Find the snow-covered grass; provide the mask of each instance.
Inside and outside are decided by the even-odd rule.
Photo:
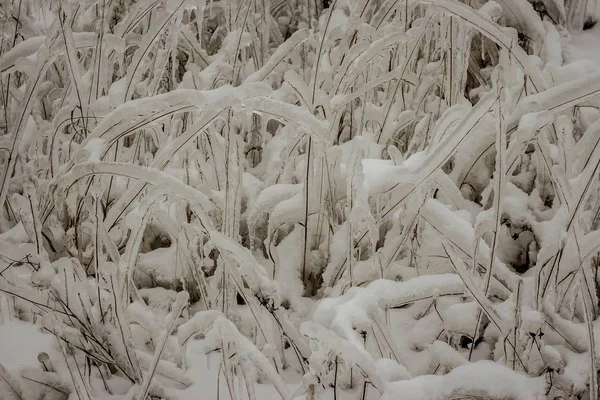
[[[0,0],[0,400],[255,399],[591,399],[598,399],[600,220],[600,68],[586,52],[600,39],[597,28],[581,31],[593,2],[412,0],[84,0],[78,1]]]
[[[583,59],[593,61],[595,64],[600,65],[600,42],[598,39],[600,35],[600,27],[597,23],[588,29],[581,31],[576,31],[571,33],[571,40],[569,44],[570,56],[566,59],[570,61],[578,59]],[[598,21],[600,13],[600,9],[591,7],[589,8],[593,8],[596,14],[594,21]]]

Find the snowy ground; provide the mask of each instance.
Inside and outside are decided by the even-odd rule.
[[[575,121],[581,113],[597,118],[596,103],[578,114],[571,111],[581,99],[597,100],[587,91],[599,82],[554,64],[551,44],[531,69],[524,51],[512,53],[491,41],[470,44],[471,32],[446,13],[449,8],[507,46],[503,31],[491,23],[498,10],[493,2],[480,13],[452,0],[431,0],[443,11],[413,15],[400,30],[397,20],[379,31],[368,23],[356,33],[358,45],[343,39],[363,15],[350,17],[340,8],[331,13],[332,40],[326,40],[324,17],[314,31],[299,30],[285,72],[256,61],[256,49],[274,50],[243,30],[260,27],[260,17],[228,31],[224,47],[201,70],[195,65],[172,82],[162,79],[162,67],[178,61],[179,29],[170,26],[159,43],[173,48],[147,52],[162,63],[152,79],[141,69],[112,82],[107,95],[87,105],[106,118],[91,131],[103,137],[116,127],[149,119],[177,101],[198,106],[190,115],[230,103],[192,135],[195,121],[158,122],[137,138],[148,153],[132,154],[135,146],[120,148],[116,164],[99,160],[107,141],[95,137],[71,158],[70,148],[79,144],[59,131],[63,153],[47,155],[47,145],[20,144],[19,165],[7,175],[20,219],[3,217],[2,250],[0,292],[0,400],[146,400],[152,385],[153,400],[294,400],[441,400],[463,398],[541,400],[551,391],[586,397],[595,381],[600,330],[595,285],[588,285],[600,241],[600,227],[582,222],[600,205],[595,163],[600,167],[599,120]],[[106,210],[135,193],[121,211],[128,217],[102,232],[102,188],[75,184],[93,174],[123,174],[107,196]],[[572,36],[566,62],[587,59],[600,66],[600,25]],[[12,54],[0,53],[0,71],[23,68],[29,74],[42,40],[35,37]],[[52,133],[72,105],[45,119],[38,106],[28,123],[27,141],[44,129]],[[119,59],[136,52],[138,36],[149,43],[164,34],[149,22],[122,42]],[[26,373],[43,374],[44,352],[55,364],[45,378],[72,393],[29,388]],[[311,94],[311,73],[304,73],[305,46],[315,53],[320,31],[329,48],[319,56]],[[47,80],[39,104],[52,94],[56,103],[75,101],[63,84]],[[459,75],[481,83],[467,100],[464,79],[447,79],[454,67],[463,69]],[[460,44],[481,45],[481,60],[461,59]],[[260,146],[262,161],[251,168],[239,149]],[[86,200],[85,230],[77,237],[78,211],[78,196]],[[250,142],[254,118],[266,118],[260,143]],[[553,68],[566,79],[547,89],[541,76]],[[157,186],[136,200],[134,178]],[[70,67],[73,81],[85,80],[72,71],[89,62],[83,50]],[[222,73],[232,80],[240,73],[239,86],[213,88]],[[36,189],[51,210],[41,228]],[[304,375],[324,386],[317,399],[309,395]],[[24,89],[12,83],[12,108],[20,110]],[[23,384],[24,399],[11,392],[11,375]],[[85,28],[93,18],[100,8],[91,7],[81,16]],[[337,104],[349,109],[349,124],[333,110]],[[559,35],[538,21],[546,41]],[[46,174],[33,168],[56,163],[61,168]],[[283,116],[270,133],[268,112]],[[97,36],[91,31],[76,32],[79,43]],[[47,74],[57,81],[71,75],[58,69]],[[193,151],[177,153],[187,135]],[[230,114],[225,125],[209,125],[220,115]],[[410,56],[432,51],[409,68]],[[185,18],[186,39],[198,40]],[[234,1],[239,15],[251,15],[251,5],[247,11]],[[384,75],[390,78],[370,88],[370,81]],[[311,211],[316,199],[330,209]],[[528,2],[519,0],[532,17],[538,18]],[[498,174],[506,160],[516,169]],[[200,43],[189,43],[205,62]],[[69,189],[45,192],[51,183]],[[173,163],[162,172],[161,156]],[[135,94],[124,88],[129,75]],[[435,17],[440,30],[426,28]],[[584,164],[574,150],[589,154]],[[34,262],[24,263],[27,254],[36,253]],[[27,61],[17,57],[31,47]],[[101,393],[82,397],[77,390]],[[559,127],[548,141],[549,126]],[[43,240],[53,250],[49,259]],[[335,142],[326,135],[338,130]],[[242,52],[234,44],[255,49]],[[500,66],[491,73],[491,59]],[[241,72],[237,57],[245,57]],[[156,95],[165,81],[168,89]],[[360,114],[353,103],[363,103]],[[277,21],[289,25],[289,16]]]
[[[54,353],[55,339],[53,335],[41,333],[39,329],[30,323],[22,322],[18,320],[11,320],[4,323],[0,322],[0,362],[10,374],[18,375],[23,368],[28,367],[36,368],[40,366],[38,359],[38,355],[43,352],[50,353]]]
[[[578,59],[586,59],[594,62],[600,66],[600,23],[596,23],[596,25],[590,29],[583,31],[580,33],[572,33],[571,36],[572,41],[570,47],[571,59],[566,61],[572,61]],[[600,15],[597,15],[596,20],[600,21],[598,18]]]

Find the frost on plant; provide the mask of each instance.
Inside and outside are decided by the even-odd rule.
[[[21,400],[366,399],[598,399],[600,343],[600,65],[573,57],[572,36],[595,35],[596,1],[512,0],[119,0],[0,0],[0,399]]]

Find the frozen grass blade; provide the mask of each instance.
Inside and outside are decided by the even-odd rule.
[[[153,377],[156,372],[161,355],[163,352],[167,341],[171,333],[175,327],[175,324],[181,313],[188,303],[189,297],[188,292],[179,292],[176,301],[172,309],[165,319],[165,325],[159,339],[158,340],[154,355],[149,368],[139,390],[138,400],[145,400],[148,394]]]

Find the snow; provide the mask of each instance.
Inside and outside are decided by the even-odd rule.
[[[28,241],[27,233],[22,223],[20,222],[9,230],[0,234],[0,240],[5,243],[14,245],[22,243]]]
[[[0,363],[12,376],[19,376],[21,371],[26,367],[39,368],[40,364],[38,357],[41,352],[54,355],[56,354],[55,345],[55,338],[53,335],[41,332],[39,327],[16,319],[4,323],[0,323]]]
[[[204,354],[202,347],[200,343],[191,343],[188,348],[188,368],[186,375],[192,380],[193,384],[187,389],[177,392],[178,400],[198,400],[200,395],[202,400],[217,400],[225,398],[231,398],[226,381],[222,375],[221,365],[223,360],[219,354]],[[280,398],[272,384],[264,383],[255,383],[254,388],[256,399],[275,399]],[[236,388],[239,391],[237,399],[250,400],[246,391]],[[289,383],[287,388],[291,391],[296,389],[297,384]]]
[[[600,247],[600,188],[597,174],[600,164],[600,27],[575,32],[578,2],[547,1],[499,0],[477,4],[455,0],[223,1],[186,0],[64,3],[59,9],[49,1],[23,0],[2,8],[0,42],[0,185],[0,400],[16,397],[7,384],[23,389],[22,400],[220,399],[347,400],[440,400],[464,398],[531,400],[573,398],[596,400],[596,372],[600,346],[597,258]]]
[[[488,361],[481,361],[458,367],[445,376],[421,376],[410,380],[390,383],[386,388],[381,400],[391,400],[399,398],[410,400],[441,400],[459,396],[468,397],[472,396],[490,398],[503,398],[507,397],[519,400],[545,399],[545,383],[543,378],[531,378],[515,372],[501,365]]]
[[[571,33],[571,42],[569,47],[568,47],[571,57],[569,61],[580,60],[578,59],[589,60],[600,66],[600,44],[598,38],[600,34],[600,25],[598,23],[590,29],[579,32]]]
[[[169,248],[160,248],[144,254],[140,255],[137,262],[137,268],[138,268],[145,273],[160,281],[167,282],[172,281],[178,277],[178,271],[174,268],[175,250],[175,247]]]

